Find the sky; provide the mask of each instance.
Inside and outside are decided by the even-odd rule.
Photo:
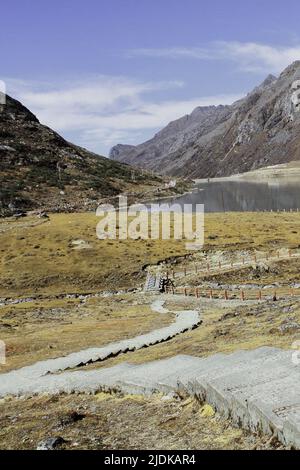
[[[35,113],[42,123],[56,130],[67,139],[97,153],[107,156],[111,147],[117,143],[138,144],[150,138],[170,121],[190,112],[197,106],[206,105],[229,104],[240,98],[265,79],[269,73],[278,74],[294,60],[300,59],[300,39],[299,28],[300,0],[286,0],[282,2],[275,0],[101,0],[53,0],[46,2],[39,0],[11,0],[0,4],[1,27],[0,32],[1,55],[0,66],[0,79],[5,83],[8,94],[20,100]]]

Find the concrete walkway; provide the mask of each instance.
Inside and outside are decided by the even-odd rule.
[[[198,310],[188,310],[182,311],[176,313],[175,321],[168,326],[153,331],[146,334],[137,336],[133,338],[111,343],[106,346],[99,348],[90,348],[61,357],[38,362],[32,365],[0,375],[0,396],[4,396],[8,394],[16,395],[23,394],[25,389],[30,393],[35,393],[36,387],[40,382],[40,379],[44,380],[47,374],[51,374],[97,362],[103,361],[108,358],[113,357],[126,352],[133,351],[167,341],[179,334],[197,327],[201,322]],[[165,309],[163,300],[156,300],[151,305],[151,309],[159,314],[169,313],[169,310]],[[65,375],[59,375],[60,381]],[[55,383],[55,376],[52,376]]]
[[[110,368],[87,371],[66,372],[62,374],[41,376],[36,366],[1,375],[0,395],[31,395],[41,393],[51,394],[81,392],[96,392],[100,390],[118,390],[128,393],[151,394],[156,392],[173,393],[180,392],[195,396],[211,405],[222,415],[244,428],[270,435],[274,435],[285,445],[300,449],[300,366],[293,363],[292,357],[293,351],[286,351],[269,347],[264,347],[249,351],[238,351],[229,355],[219,354],[204,358],[181,355],[168,359],[156,361],[140,365],[132,365],[125,363]]]
[[[144,287],[144,291],[147,292],[159,292],[161,287],[161,283],[162,277],[160,273],[157,273],[153,274],[149,272],[148,271]]]
[[[199,312],[195,310],[177,312],[175,322],[168,326],[140,336],[110,344],[101,348],[91,348],[59,358],[40,362],[27,367],[0,375],[0,398],[9,395],[21,396],[42,393],[57,394],[61,393],[88,392],[94,393],[101,390],[119,390],[126,393],[152,394],[156,392],[171,393],[183,393],[198,397],[202,401],[211,404],[220,414],[246,429],[276,436],[283,444],[300,449],[300,366],[293,361],[294,351],[285,350],[269,347],[264,347],[248,351],[237,351],[231,354],[218,354],[205,358],[180,355],[171,358],[138,365],[123,363],[113,367],[87,371],[59,372],[105,359],[123,353],[147,347],[170,339],[179,334],[196,327],[200,324]],[[164,307],[164,301],[158,299],[151,304],[152,310],[160,314],[169,313]],[[201,301],[202,310],[206,303]]]

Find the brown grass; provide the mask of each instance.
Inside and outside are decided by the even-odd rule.
[[[0,222],[0,297],[20,297],[42,293],[46,298],[16,305],[0,306],[0,338],[8,344],[8,363],[0,372],[32,363],[40,359],[55,357],[92,346],[97,346],[152,330],[170,322],[173,316],[153,313],[148,306],[152,298],[139,293],[103,298],[93,298],[84,303],[77,299],[54,299],[53,294],[76,292],[93,292],[135,287],[144,281],[143,265],[156,263],[168,257],[186,254],[185,241],[153,241],[149,240],[101,241],[96,238],[95,230],[98,220],[93,214],[51,214],[49,222],[40,223],[34,216],[14,222],[11,218]],[[0,405],[1,421],[0,448],[35,448],[39,441],[52,435],[61,435],[68,441],[66,448],[116,449],[161,448],[171,449],[202,448],[206,449],[249,448],[263,445],[261,440],[233,428],[228,423],[201,414],[199,404],[173,401],[163,402],[160,398],[108,397],[79,396],[41,397],[24,400],[1,400]],[[181,335],[165,343],[118,357],[90,367],[107,367],[124,360],[139,363],[182,353],[203,356],[221,352],[228,353],[241,348],[249,349],[264,345],[279,346],[287,349],[298,336],[297,330],[281,334],[278,328],[285,322],[300,322],[300,303],[297,298],[272,302],[240,305],[207,303],[204,310],[203,302],[191,298],[181,299],[168,297],[167,308],[177,310],[199,308],[203,313],[203,323],[199,328]],[[225,214],[210,214],[206,216],[205,250],[222,250],[226,253],[238,250],[269,250],[284,247],[296,248],[299,244],[300,213],[289,213],[231,213]],[[276,270],[262,278],[260,282],[288,281],[298,277],[298,261],[276,263]],[[230,273],[220,280],[226,282],[245,282],[250,272],[239,270],[233,279]],[[74,409],[86,415],[82,420],[69,425],[61,424]],[[76,250],[72,242],[79,239],[86,241],[85,248]],[[125,422],[128,427],[125,434],[122,430]]]
[[[198,308],[203,313],[202,318],[203,322],[200,327],[176,337],[169,341],[152,347],[131,353],[125,360],[134,363],[141,363],[169,357],[179,354],[186,354],[195,356],[204,357],[217,353],[230,353],[240,349],[252,349],[262,346],[269,346],[290,349],[294,341],[300,338],[300,302],[299,298],[274,302],[247,302],[234,306],[229,302],[224,301],[222,305],[213,301],[208,300],[204,303],[201,299],[197,301],[191,298],[173,300],[170,295],[166,307],[176,310]],[[281,334],[279,327],[287,322],[299,323],[299,329],[287,331]],[[124,356],[103,362],[100,367],[109,367],[124,360]],[[89,368],[95,368],[92,364]]]
[[[144,264],[156,262],[167,257],[185,254],[185,241],[118,240],[97,240],[95,230],[98,219],[91,213],[79,214],[50,214],[50,221],[42,223],[33,216],[21,220],[3,219],[0,224],[1,252],[0,275],[0,291],[2,296],[19,296],[41,293],[50,297],[45,300],[37,300],[30,303],[0,307],[0,329],[1,339],[7,341],[9,360],[7,368],[17,367],[44,358],[53,357],[90,346],[100,346],[108,342],[148,331],[170,321],[170,316],[163,317],[153,313],[145,303],[145,298],[128,294],[128,303],[122,303],[122,297],[99,298],[82,305],[77,299],[51,299],[51,295],[64,292],[98,291],[105,289],[117,289],[136,285],[144,282],[144,275],[141,269]],[[264,250],[282,247],[295,248],[298,244],[298,235],[300,227],[300,213],[229,213],[225,214],[207,214],[206,219],[206,248],[210,251],[221,250],[225,253],[254,248]],[[253,347],[257,344],[281,344],[283,339],[267,334],[267,328],[263,335],[255,317],[236,318],[237,325],[226,323],[232,331],[214,340],[215,323],[219,326],[218,317],[224,312],[214,307],[207,313],[203,327],[174,339],[167,344],[155,347],[129,355],[134,359],[147,360],[183,352],[200,355],[240,347]],[[266,274],[262,281],[298,279],[298,260],[276,263],[277,273]],[[220,280],[228,282],[245,282],[249,273],[240,270],[232,279],[230,273]],[[89,248],[75,249],[72,242],[79,239],[85,240]],[[132,305],[136,299],[141,305]],[[273,304],[268,307],[272,315]]]
[[[95,396],[78,395],[54,397],[37,397],[29,399],[16,399],[0,402],[1,425],[0,434],[0,449],[36,449],[38,443],[50,437],[60,436],[66,441],[62,448],[69,449],[119,450],[152,449],[180,450],[195,449],[248,449],[252,448],[267,449],[280,447],[277,442],[271,444],[268,439],[252,435],[240,429],[234,428],[229,422],[221,420],[207,405],[203,407],[193,399],[163,401],[160,395],[149,398],[138,396],[118,396],[100,393]]]
[[[112,342],[142,334],[168,324],[173,320],[170,314],[159,315],[151,311],[148,299],[133,300],[132,295],[128,294],[114,298],[89,298],[86,303],[82,304],[77,300],[36,301],[0,308],[0,339],[6,342],[7,354],[7,362],[5,366],[0,366],[2,372],[34,363],[38,360],[57,357],[89,347],[100,347]]]

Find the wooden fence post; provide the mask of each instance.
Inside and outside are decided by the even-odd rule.
[[[224,299],[227,300],[228,300],[228,294],[226,289],[224,292]]]
[[[262,292],[263,291],[259,290],[258,295],[258,300],[260,300],[261,302],[262,298]]]

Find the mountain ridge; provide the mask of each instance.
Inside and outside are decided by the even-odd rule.
[[[2,96],[0,107],[0,216],[10,215],[19,211],[36,210],[45,210],[61,212],[96,209],[98,202],[102,198],[115,196],[122,192],[133,191],[141,184],[157,185],[158,178],[133,168],[126,164],[114,162],[67,141],[56,132],[39,122],[38,118],[27,108],[21,103],[8,95]]]
[[[278,78],[270,74],[266,79],[243,98],[230,105],[198,107],[189,114],[171,122],[151,139],[137,146],[117,145],[111,149],[110,155],[112,159],[155,170],[167,175],[197,178],[205,177],[226,176],[247,171],[266,166],[300,159],[300,146],[298,142],[300,135],[300,96],[298,92],[300,85],[300,61],[295,61],[282,72]]]

